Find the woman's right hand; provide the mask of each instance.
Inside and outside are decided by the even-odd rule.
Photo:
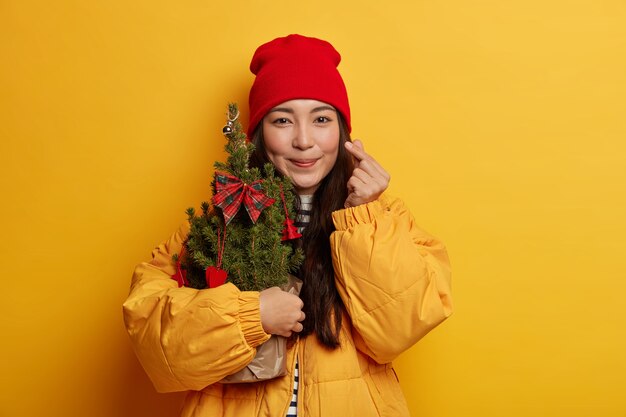
[[[270,334],[274,334],[286,337],[290,337],[293,332],[299,332],[303,330],[303,326],[301,322],[305,319],[305,314],[302,310],[304,304],[302,300],[297,296],[281,290],[279,287],[272,287],[260,292],[260,311],[261,323],[266,333]]]

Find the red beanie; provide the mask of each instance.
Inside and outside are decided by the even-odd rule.
[[[319,39],[295,35],[275,39],[258,47],[250,63],[250,70],[257,76],[250,91],[249,98],[250,117],[248,131],[249,138],[267,112],[280,103],[294,99],[314,99],[330,104],[340,112],[346,122],[349,131],[351,132],[350,111],[346,88],[337,68],[341,60],[341,56],[330,43]]]

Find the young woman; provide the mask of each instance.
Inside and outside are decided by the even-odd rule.
[[[366,151],[360,141],[351,142],[350,110],[345,86],[337,68],[341,57],[328,42],[295,34],[264,44],[256,50],[250,67],[256,78],[250,92],[249,136],[257,146],[251,162],[259,166],[268,161],[292,180],[300,197],[299,221],[304,233],[299,243],[307,255],[299,274],[304,283],[300,297],[272,288],[259,292],[242,292],[230,283],[211,289],[179,288],[171,277],[175,272],[171,257],[179,252],[189,229],[186,224],[166,242],[155,249],[151,261],[137,266],[124,308],[125,324],[141,363],[159,392],[188,391],[182,416],[327,416],[409,416],[408,410],[391,362],[451,314],[449,263],[444,245],[420,229],[402,201],[384,194],[391,177]],[[253,359],[257,348],[273,334],[293,337],[288,350],[288,375],[273,380],[246,384],[219,384],[220,379],[241,369]]]

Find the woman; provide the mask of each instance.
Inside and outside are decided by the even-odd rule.
[[[300,244],[307,255],[299,274],[304,283],[300,297],[272,288],[259,292],[240,292],[232,283],[204,291],[180,287],[169,277],[175,273],[170,256],[180,250],[189,228],[186,224],[166,242],[153,251],[153,260],[136,267],[129,296],[124,305],[125,323],[139,359],[159,392],[190,391],[183,407],[182,416],[409,416],[391,361],[451,314],[449,263],[444,246],[416,226],[415,221],[401,201],[385,194],[390,175],[366,152],[360,141],[350,142],[350,111],[345,87],[337,68],[341,57],[328,42],[291,34],[258,47],[250,67],[256,78],[250,93],[249,136],[257,146],[251,162],[259,166],[268,161],[292,180],[300,197],[300,222],[305,224]],[[253,359],[257,348],[273,334],[293,337],[288,350],[288,375],[259,383],[223,385],[217,381],[242,368]]]

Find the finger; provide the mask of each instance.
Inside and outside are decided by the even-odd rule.
[[[381,175],[377,171],[372,175],[364,169],[360,168],[356,168],[346,184],[349,192],[348,198],[351,203],[357,200],[364,199],[371,201],[369,197],[380,195],[388,186],[388,180]]]
[[[350,150],[351,149],[354,147],[353,142],[348,142],[348,141],[344,143],[344,146],[348,154],[352,157],[353,163],[353,165],[355,168],[359,166],[359,159],[356,158]]]
[[[300,332],[303,330],[303,325],[299,322],[295,324],[292,330],[295,332],[299,333]]]
[[[360,179],[355,178],[353,182],[354,187],[348,197],[353,201],[356,199],[363,199],[371,201],[371,197],[380,195],[385,188],[384,185],[371,180],[366,183],[361,182],[361,184],[359,184]]]
[[[362,141],[357,139],[350,143],[352,144],[350,151],[355,157],[359,159],[359,161],[365,160],[371,158],[371,157],[365,150]],[[350,142],[345,142],[348,143]]]
[[[301,322],[305,320],[306,316],[304,312],[301,312],[301,316],[299,320],[297,321]]]
[[[353,171],[352,176],[351,178],[355,178],[359,180],[364,184],[366,184],[374,180],[371,174],[364,169],[360,167]],[[355,182],[354,185],[357,186],[361,184]]]
[[[356,140],[352,143],[346,141],[346,148],[357,160],[357,164],[355,164],[355,167],[362,168],[362,164],[369,164],[369,168],[368,170],[371,174],[378,173],[384,178],[388,181],[390,177],[386,170],[375,160],[372,156],[365,152],[362,142],[360,140]]]
[[[376,170],[372,171],[367,169],[364,169],[360,167],[360,168],[353,170],[353,176],[360,180],[363,184],[362,188],[370,189],[375,192],[378,189],[383,189],[387,187],[388,183],[388,178],[386,178]],[[354,187],[358,187],[361,185],[357,182],[353,182]]]
[[[355,144],[356,143],[361,141],[354,141],[356,142],[355,143],[350,142],[345,142],[345,147],[348,152],[359,161],[361,161],[367,157],[368,156],[365,152],[361,144],[361,147]]]
[[[351,194],[353,194],[364,187],[365,186],[365,182],[357,176],[353,175],[348,181],[347,186],[350,193]]]
[[[358,169],[362,170],[368,174],[373,177],[379,177],[384,178],[388,175],[386,171],[374,159],[370,157],[370,158],[363,160],[359,164]]]
[[[362,153],[362,157],[358,165],[359,168],[364,168],[363,165],[367,165],[368,169],[367,170],[371,173],[377,172],[385,178],[388,179],[389,175],[385,169],[378,163],[378,161],[365,151],[362,143],[359,139],[354,142],[354,147],[357,147]]]

